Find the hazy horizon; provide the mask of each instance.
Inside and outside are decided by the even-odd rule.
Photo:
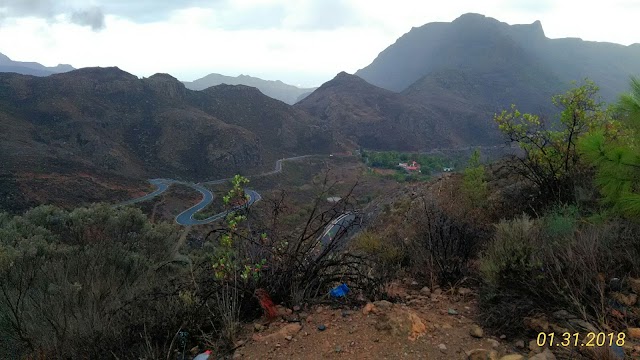
[[[559,4],[549,0],[492,0],[481,3],[469,0],[451,1],[437,7],[408,0],[397,0],[392,6],[376,4],[362,0],[304,0],[291,4],[281,0],[231,0],[139,1],[133,4],[123,0],[94,0],[89,3],[79,0],[52,1],[48,0],[0,0],[0,52],[17,61],[35,61],[47,66],[70,64],[77,68],[93,66],[115,66],[140,77],[166,72],[183,81],[192,81],[212,73],[229,76],[248,75],[268,80],[278,80],[301,87],[315,87],[332,78],[341,71],[352,73],[366,66],[383,50],[412,28],[432,22],[449,22],[466,13],[479,13],[509,24],[530,24],[539,19],[548,38],[575,37],[585,40],[613,42],[625,45],[640,42],[630,30],[634,25],[634,14],[640,13],[640,2],[627,0],[582,2],[566,1]]]

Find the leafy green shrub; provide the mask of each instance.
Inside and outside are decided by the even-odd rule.
[[[546,235],[552,238],[563,238],[569,236],[575,231],[579,217],[579,211],[577,207],[573,205],[563,205],[555,207],[542,218],[542,225]]]

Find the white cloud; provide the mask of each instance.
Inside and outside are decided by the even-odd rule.
[[[509,23],[530,23],[540,19],[548,37],[581,37],[588,40],[607,41],[629,44],[640,41],[629,29],[635,26],[634,12],[630,0],[615,0],[610,2],[506,0],[466,0],[442,2],[436,7],[433,2],[406,0],[383,1],[369,0],[301,0],[294,3],[283,0],[217,0],[215,6],[205,7],[206,2],[191,1],[192,7],[165,6],[163,16],[147,16],[136,22],[137,17],[143,16],[143,9],[137,8],[129,14],[124,14],[124,2],[120,2],[119,14],[110,13],[106,2],[93,1],[90,6],[100,7],[105,13],[103,30],[96,32],[89,27],[72,24],[71,12],[50,16],[39,16],[37,12],[30,16],[6,18],[0,27],[0,51],[16,60],[37,61],[50,66],[59,63],[69,63],[76,67],[95,66],[116,66],[140,76],[148,76],[157,72],[167,72],[183,80],[191,80],[212,72],[234,75],[242,73],[304,85],[318,85],[343,70],[353,72],[371,62],[379,53],[412,27],[435,21],[451,21],[466,12],[478,12]],[[76,4],[68,2],[67,7],[74,10]],[[39,4],[51,2],[34,1]]]

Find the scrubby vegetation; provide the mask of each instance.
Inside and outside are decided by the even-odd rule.
[[[0,357],[100,358],[104,357],[157,359],[174,356],[195,345],[229,349],[233,347],[240,321],[259,316],[261,312],[254,294],[257,289],[264,289],[278,304],[299,305],[329,290],[339,282],[348,282],[354,290],[372,297],[381,287],[383,280],[370,270],[374,265],[368,257],[341,248],[346,237],[340,233],[328,242],[321,242],[320,235],[333,218],[351,209],[351,197],[347,193],[338,204],[326,204],[326,188],[300,226],[293,230],[281,226],[282,205],[286,198],[272,199],[274,215],[265,222],[253,221],[248,209],[242,208],[230,213],[224,226],[210,233],[205,242],[195,247],[181,247],[180,234],[176,226],[164,223],[152,224],[140,210],[133,208],[116,208],[100,205],[68,211],[49,206],[40,206],[20,216],[0,215],[0,339]],[[227,206],[235,208],[243,196],[242,187],[245,179],[238,177],[225,200]]]
[[[562,310],[576,315],[582,328],[622,331],[629,327],[640,327],[640,309],[635,305],[640,291],[639,155],[637,142],[640,117],[640,82],[633,80],[631,94],[623,96],[618,104],[607,108],[598,99],[598,88],[590,81],[552,99],[559,109],[558,117],[544,122],[537,115],[520,113],[515,107],[494,116],[506,138],[521,149],[520,155],[483,165],[476,150],[460,172],[446,174],[428,183],[402,184],[402,190],[375,201],[356,198],[351,191],[339,193],[328,181],[320,182],[313,200],[291,210],[285,190],[264,198],[268,215],[254,216],[244,204],[246,179],[236,175],[222,205],[230,211],[222,226],[207,233],[202,242],[185,246],[176,227],[165,223],[152,224],[140,210],[99,205],[68,211],[49,206],[37,207],[20,216],[0,215],[0,337],[0,358],[9,353],[21,356],[86,357],[110,354],[119,358],[165,358],[195,344],[233,349],[240,323],[260,316],[263,294],[286,306],[303,305],[323,297],[335,285],[345,283],[356,293],[369,300],[389,296],[383,290],[390,280],[408,276],[429,287],[475,287],[480,295],[478,321],[495,333],[524,334],[532,330],[529,319]],[[322,236],[328,225],[342,213],[364,213],[364,229],[347,242],[355,232],[340,231],[327,242]],[[426,168],[445,164],[406,154],[365,152],[363,156],[371,166],[397,166],[397,162],[416,159]],[[326,199],[340,194],[340,200],[332,203]]]

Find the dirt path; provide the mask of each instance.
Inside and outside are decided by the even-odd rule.
[[[484,349],[488,357],[491,351],[496,351],[500,356],[519,352],[526,354],[530,350],[514,347],[515,339],[491,337],[478,333],[483,331],[472,320],[477,308],[475,296],[465,291],[461,294],[439,294],[439,289],[433,294],[408,289],[401,297],[402,301],[394,303],[379,302],[364,308],[342,308],[328,305],[320,306],[294,313],[284,317],[299,319],[300,323],[282,321],[271,324],[268,328],[257,330],[255,325],[246,326],[243,336],[245,344],[237,350],[233,358],[242,359],[401,359],[467,359],[471,350]],[[322,332],[319,326],[326,327]]]

